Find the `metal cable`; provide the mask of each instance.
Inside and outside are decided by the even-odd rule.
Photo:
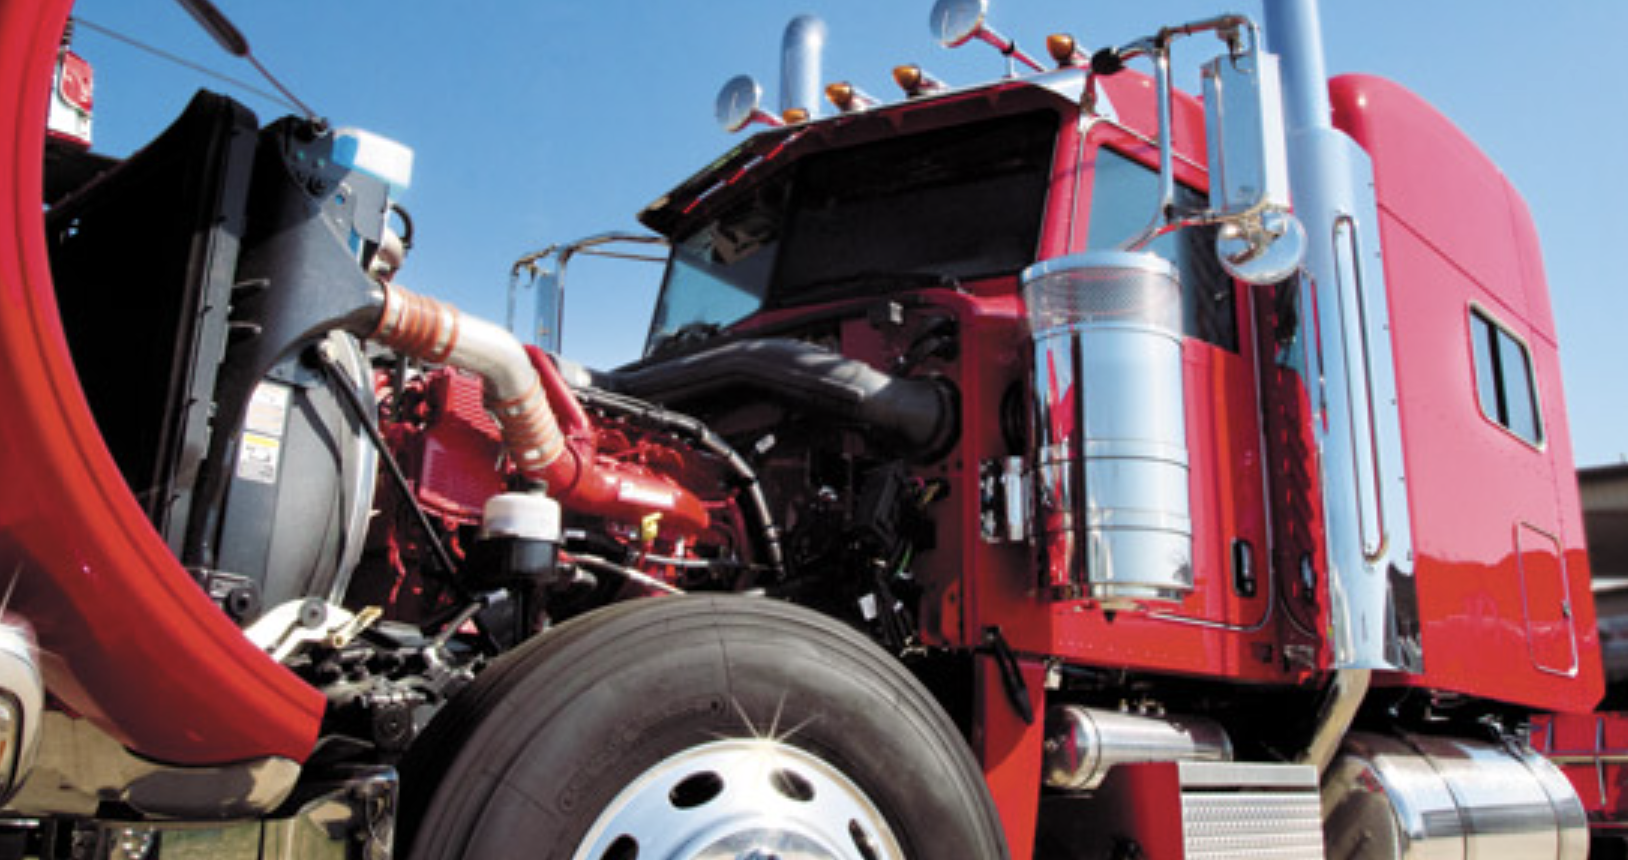
[[[69,22],[96,33],[189,69],[224,82],[272,102],[311,115],[309,109],[295,99],[289,100],[197,63],[147,44],[76,15]],[[273,80],[274,86],[282,87]]]

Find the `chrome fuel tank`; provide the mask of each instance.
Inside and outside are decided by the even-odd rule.
[[[1398,860],[1517,860],[1581,860],[1588,855],[1589,839],[1584,808],[1568,781],[1554,765],[1529,748],[1441,737],[1352,734],[1324,779],[1322,794],[1328,860],[1394,858]]]

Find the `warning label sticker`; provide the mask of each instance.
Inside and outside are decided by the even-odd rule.
[[[240,479],[267,484],[275,484],[277,479],[280,451],[280,440],[272,437],[254,433],[245,433],[242,440],[236,474]]]
[[[271,382],[261,382],[254,391],[249,405],[245,428],[250,432],[277,437],[282,437],[286,426],[291,390],[287,385]]]

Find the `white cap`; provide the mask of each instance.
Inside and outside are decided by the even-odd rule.
[[[484,507],[480,538],[511,537],[558,542],[561,534],[561,508],[557,501],[539,492],[525,493],[501,493],[488,499]]]
[[[333,158],[335,163],[371,175],[389,185],[391,197],[399,197],[411,183],[414,155],[412,149],[400,143],[370,132],[355,128],[340,128],[335,131]]]

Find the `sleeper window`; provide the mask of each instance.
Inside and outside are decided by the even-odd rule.
[[[1470,314],[1471,332],[1478,401],[1485,416],[1533,445],[1541,444],[1543,435],[1530,355],[1526,345],[1479,309],[1472,309]]]

